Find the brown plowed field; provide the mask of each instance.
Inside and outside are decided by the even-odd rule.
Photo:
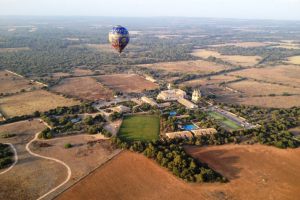
[[[94,79],[95,78],[89,77],[79,77],[75,78],[68,78],[63,80],[60,84],[53,87],[52,90],[69,96],[76,97],[80,99],[96,101],[94,100],[108,100],[112,99],[113,95],[113,91],[105,87]]]
[[[125,93],[129,93],[134,92],[132,93],[137,93],[141,92],[145,90],[152,90],[158,88],[158,85],[152,82],[151,82],[140,76],[135,74],[114,74],[112,75],[105,75],[97,76],[97,79],[104,85],[115,91],[120,91]]]
[[[229,199],[258,200],[262,199],[287,200],[295,200],[299,199],[300,178],[300,149],[292,150],[283,150],[260,145],[226,145],[200,148],[198,147],[186,147],[187,152],[205,162],[228,178],[231,182],[224,184],[219,183],[207,184],[189,184],[175,177],[170,173],[142,155],[129,152],[124,152],[120,154],[111,161],[75,185],[58,197],[58,199],[66,200],[73,199],[131,199],[198,199],[205,199],[218,200]]]

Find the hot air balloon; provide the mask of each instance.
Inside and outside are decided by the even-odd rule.
[[[109,33],[109,41],[114,49],[115,49],[120,53],[122,52],[125,47],[126,47],[129,42],[129,33],[127,29],[126,28],[119,25],[118,26],[114,26],[112,30]]]

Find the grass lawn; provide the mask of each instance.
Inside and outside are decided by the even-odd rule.
[[[118,135],[120,139],[127,141],[150,141],[154,139],[158,139],[159,132],[160,128],[160,124],[159,117],[155,115],[135,115],[131,116],[128,116],[124,117],[124,119],[119,131]]]
[[[219,121],[225,126],[233,130],[236,130],[241,128],[243,127],[241,127],[233,121],[216,112],[211,112],[207,113],[210,114],[208,115]]]

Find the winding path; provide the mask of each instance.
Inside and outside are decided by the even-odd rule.
[[[0,173],[0,175],[1,175],[9,171],[15,166],[18,161],[18,157],[17,152],[14,146],[10,143],[5,143],[3,144],[9,145],[14,152],[14,163],[7,169]]]
[[[33,142],[38,139],[39,131],[35,136],[30,142],[26,144],[26,150],[33,156],[49,160],[54,161],[58,163],[64,165],[62,166],[66,167],[68,175],[66,179],[59,185],[49,191],[43,195],[36,199],[39,200],[40,200],[44,198],[51,193],[57,190],[65,184],[70,180],[72,174],[71,171],[70,167],[64,162],[60,160],[53,158],[45,156],[40,155],[35,153],[31,151],[29,147],[32,143]]]

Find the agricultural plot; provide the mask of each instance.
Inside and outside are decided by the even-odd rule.
[[[78,181],[79,179],[88,174],[96,168],[100,166],[116,155],[122,150],[118,149],[115,149],[111,144],[109,140],[105,140],[101,135],[83,135],[77,135],[58,138],[51,140],[41,140],[34,143],[31,148],[34,152],[44,156],[55,158],[60,160],[67,164],[70,168],[72,173],[69,181],[57,191],[47,197],[50,198],[55,196],[61,191]],[[70,144],[72,148],[65,148],[65,144]]]
[[[23,91],[26,91],[36,89],[41,87],[40,85],[33,83],[28,80],[27,80],[24,78],[13,74],[6,71],[0,71],[0,94],[11,94]]]
[[[298,189],[300,186],[300,177],[299,173],[300,161],[300,149],[292,149],[284,150],[261,145],[221,145],[223,146],[205,147],[200,147],[190,146],[185,148],[187,152],[196,158],[206,163],[214,169],[219,172],[230,180],[230,182],[222,185],[212,185],[200,187],[203,190],[208,187],[210,192],[218,192],[220,199],[292,199],[298,199]],[[215,197],[210,199],[216,199]]]
[[[292,65],[280,65],[278,66],[273,66],[262,68],[255,68],[247,69],[230,73],[229,75],[233,75],[238,76],[255,79],[258,80],[266,81],[272,83],[278,83],[286,85],[300,87],[300,78],[299,80],[300,69],[299,67]]]
[[[89,77],[78,77],[74,78],[68,78],[63,80],[57,85],[51,88],[51,90],[71,97],[75,97],[80,99],[87,100],[95,101],[98,100],[108,100],[112,99],[113,95],[113,91],[105,87],[94,79],[95,78]]]
[[[75,68],[72,73],[72,75],[77,76],[85,76],[94,74],[94,72],[88,69],[85,69]]]
[[[268,46],[269,45],[268,43],[260,42],[238,42],[236,43],[227,43],[223,44],[211,45],[211,47],[217,47],[232,46],[247,48],[260,47]]]
[[[293,88],[293,87],[267,83],[254,81],[250,80],[243,80],[245,81],[241,81],[228,84],[227,86],[235,90],[239,91],[248,96],[268,95],[291,95],[293,94],[300,95],[300,88]]]
[[[25,51],[30,50],[30,48],[28,47],[20,47],[16,48],[0,48],[0,53],[14,52]]]
[[[107,87],[115,91],[118,91],[126,93],[139,93],[144,91],[145,90],[153,90],[159,87],[158,86],[158,85],[152,82],[151,82],[140,76],[135,74],[115,74],[111,75],[105,75],[97,76],[96,79],[101,83]]]
[[[36,119],[31,121],[26,121],[18,122],[7,125],[0,126],[0,133],[7,133],[15,136],[8,138],[0,138],[0,143],[11,143],[16,149],[18,157],[18,163],[9,171],[0,175],[0,199],[36,199],[61,183],[67,174],[65,168],[61,165],[55,162],[35,157],[29,154],[25,147],[28,142],[33,139],[35,134],[46,127]]]
[[[290,108],[296,106],[300,106],[300,100],[299,102],[300,97],[299,95],[295,96],[271,96],[257,97],[253,97],[237,98],[233,100],[228,101],[228,102],[232,102],[233,101],[240,104],[246,105],[250,105],[262,107],[277,108]]]
[[[158,116],[150,115],[135,115],[131,116],[126,116],[123,120],[123,122],[120,128],[118,135],[122,140],[131,141],[149,141],[153,140],[158,139],[159,131],[160,130],[159,125],[160,125],[159,118]]]
[[[207,50],[203,49],[199,49],[193,51],[192,55],[206,59],[211,56],[214,57],[218,58],[235,65],[246,66],[252,66],[257,64],[262,58],[259,56],[251,56],[233,55],[221,55],[219,52],[215,51]]]
[[[221,123],[223,125],[229,129],[232,130],[237,130],[243,128],[237,124],[233,121],[216,112],[211,111],[209,112],[208,113],[209,117],[210,116]]]
[[[289,57],[288,59],[288,63],[298,65],[300,65],[300,56],[295,56],[293,57]]]
[[[220,71],[231,68],[228,66],[222,65],[211,62],[201,60],[197,60],[195,61],[186,61],[168,62],[156,63],[152,64],[148,64],[140,65],[141,67],[145,67],[158,70],[163,70],[169,72],[191,73],[209,74],[210,73]]]
[[[151,160],[141,155],[127,151],[123,152],[85,178],[81,181],[60,195],[57,199],[62,200],[75,199],[73,200],[86,199],[110,199],[114,200],[121,199],[127,200],[132,199],[172,199],[176,200],[187,199],[204,199],[208,200],[227,199],[297,199],[300,185],[300,177],[299,173],[300,165],[300,149],[287,150],[277,149],[273,147],[258,145],[221,145],[223,146],[202,147],[188,146],[184,149],[194,157],[205,163],[229,179],[229,183],[189,184],[178,179]]]
[[[212,76],[208,78],[204,78],[196,79],[184,82],[180,85],[186,86],[195,87],[197,87],[205,85],[215,85],[228,82],[229,81],[230,81],[238,80],[238,78],[234,76],[216,75],[218,76]]]
[[[0,109],[2,114],[7,117],[11,117],[23,115],[32,114],[36,111],[44,112],[45,111],[56,108],[56,107],[69,106],[75,105],[81,103],[72,99],[68,99],[62,96],[54,94],[50,92],[43,90],[34,90],[36,91],[26,92],[22,93],[11,96],[0,98]]]

